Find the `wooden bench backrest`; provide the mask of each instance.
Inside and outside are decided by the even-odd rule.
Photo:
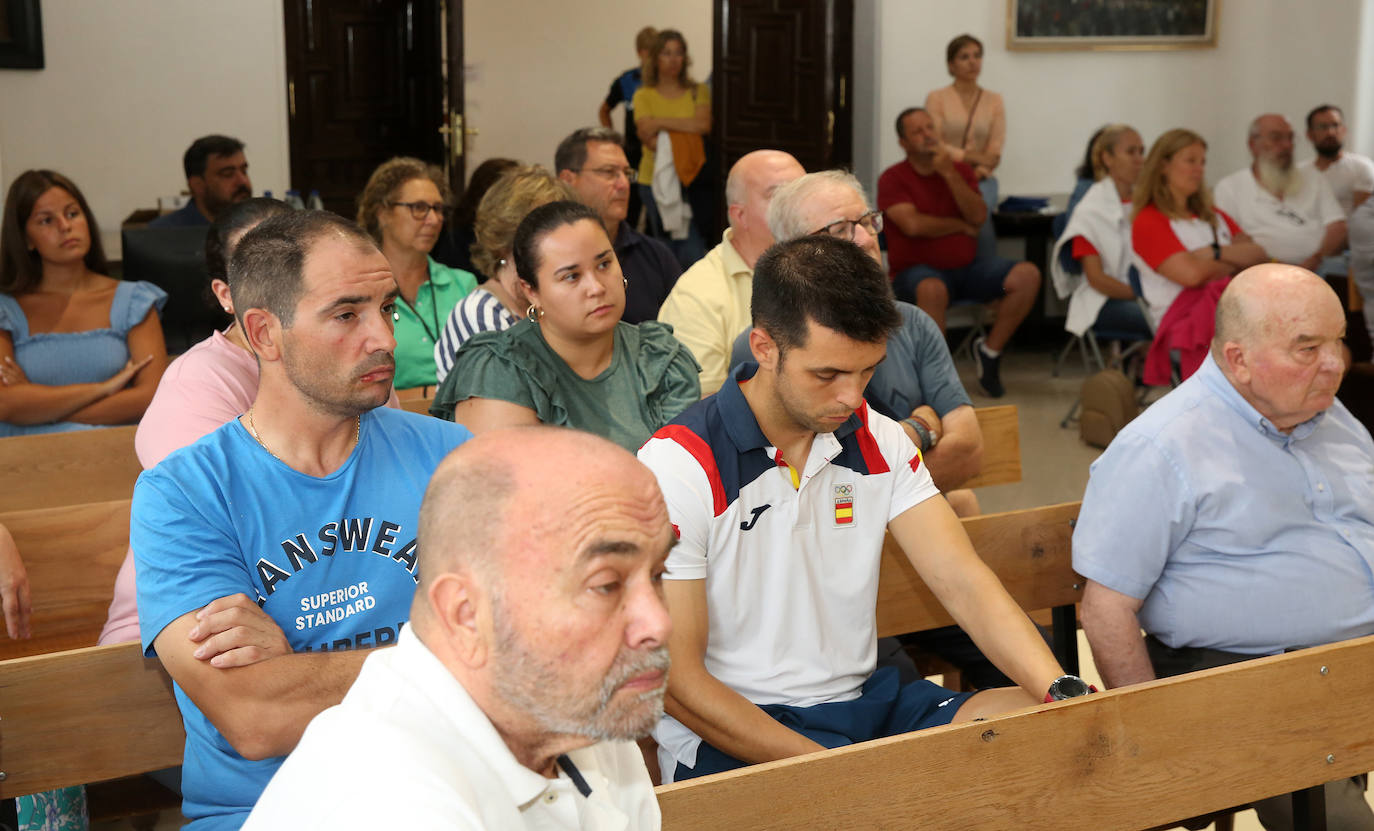
[[[1081,503],[1076,502],[962,519],[962,524],[978,554],[997,575],[1011,596],[1027,612],[1071,605],[1081,600],[1081,579],[1072,571],[1070,546],[1072,527]],[[882,557],[877,606],[877,626],[879,637],[928,630],[955,622],[923,582],[889,532],[886,538]]]
[[[0,799],[48,789],[104,780],[182,764],[184,737],[181,718],[172,694],[170,679],[156,659],[143,659],[139,643],[124,643],[0,661],[0,772]]]
[[[0,514],[0,522],[12,533],[28,574],[33,609],[30,640],[12,640],[0,630],[0,660],[95,645],[108,613],[116,576],[128,549],[130,505],[129,499]]]
[[[400,403],[402,408],[407,411],[424,415],[428,415],[430,406],[433,404],[434,398],[414,397],[400,399]]]
[[[964,484],[964,489],[1021,482],[1022,476],[1017,407],[1013,405],[988,406],[974,409],[982,433],[984,445],[982,468],[978,474]]]
[[[134,450],[135,425],[69,432],[0,438],[0,512],[56,507],[131,498],[135,481],[142,470]]]
[[[919,827],[924,829],[1079,828],[1144,829],[1374,769],[1374,638],[1364,638],[1103,693],[1048,707],[851,746],[660,787],[658,793],[665,831],[783,829]]]

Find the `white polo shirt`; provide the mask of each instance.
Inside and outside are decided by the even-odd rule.
[[[1226,177],[1218,183],[1214,191],[1215,204],[1231,216],[1273,259],[1290,264],[1300,263],[1318,250],[1327,226],[1333,222],[1344,221],[1345,215],[1324,176],[1314,175],[1314,169],[1297,168],[1303,183],[1296,194],[1280,200],[1261,187],[1248,166]]]
[[[394,648],[377,651],[366,659],[358,678],[342,702],[313,718],[300,742],[269,783],[243,829],[328,829],[429,828],[460,829],[586,829],[593,831],[661,828],[660,812],[641,753],[634,742],[601,742],[560,757],[560,776],[550,780],[521,765],[464,688],[407,625]]]
[[[1339,159],[1321,172],[1331,188],[1347,219],[1353,210],[1353,194],[1357,191],[1369,193],[1374,192],[1374,161],[1363,155],[1346,151],[1342,153]],[[1316,170],[1314,159],[1301,164],[1304,169]]]
[[[739,385],[754,376],[758,364],[746,363],[735,368],[718,393],[695,405],[656,433],[638,453],[657,478],[680,541],[668,557],[666,579],[706,581],[709,628],[705,665],[711,675],[754,703],[805,706],[856,699],[876,664],[876,599],[881,551],[888,522],[938,492],[916,448],[897,423],[863,406],[834,433],[817,434],[795,488],[790,466],[763,435]],[[655,732],[666,782],[675,760],[694,767],[700,737],[666,715]]]

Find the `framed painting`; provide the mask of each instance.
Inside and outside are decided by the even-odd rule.
[[[1158,50],[1215,47],[1217,42],[1217,20],[1219,0],[1008,0],[1007,23],[1007,46],[1009,50]]]
[[[39,0],[0,0],[0,68],[31,69],[43,69],[44,61]]]

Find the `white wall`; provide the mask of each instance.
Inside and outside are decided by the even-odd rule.
[[[644,25],[680,30],[688,43],[694,77],[703,81],[710,72],[712,52],[712,0],[599,0],[593,4],[557,0],[480,0],[464,4],[465,105],[467,125],[480,131],[468,141],[468,172],[487,157],[502,156],[552,167],[554,149],[562,138],[579,127],[597,125],[597,110],[613,79],[636,62],[634,36]],[[623,129],[623,109],[617,109],[612,118],[617,129]]]
[[[282,6],[279,0],[120,0],[114,3],[85,0],[45,0],[42,7],[45,69],[0,71],[0,186],[6,187],[27,168],[52,168],[67,174],[82,188],[101,227],[109,256],[119,257],[119,224],[135,208],[155,207],[157,196],[179,193],[186,187],[180,158],[192,140],[207,133],[226,133],[245,141],[254,190],[283,191],[289,179]]]
[[[1362,26],[1374,25],[1362,12],[1369,0],[1323,0],[1319,3],[1292,3],[1287,0],[1252,0],[1220,3],[1219,42],[1217,48],[1150,52],[1011,52],[1006,49],[1006,0],[968,0],[959,4],[930,0],[859,0],[856,28],[856,61],[871,56],[876,83],[869,106],[876,119],[856,125],[856,172],[871,188],[882,169],[902,158],[890,123],[903,107],[922,104],[928,90],[950,83],[944,60],[944,46],[954,36],[967,30],[986,45],[982,84],[1004,95],[1008,113],[1008,139],[999,173],[1002,194],[1067,192],[1089,135],[1104,122],[1123,121],[1137,126],[1147,144],[1166,129],[1182,125],[1200,132],[1209,142],[1208,177],[1211,182],[1249,162],[1244,133],[1252,117],[1270,110],[1287,115],[1299,133],[1299,159],[1313,155],[1303,135],[1302,119],[1313,105],[1326,100],[1344,107],[1349,123],[1363,128],[1352,136],[1352,146],[1366,153],[1374,148],[1368,117],[1357,98]],[[856,80],[865,77],[856,66]]]

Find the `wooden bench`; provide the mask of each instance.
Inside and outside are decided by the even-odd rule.
[[[37,655],[0,662],[0,760],[7,777],[0,783],[0,798],[36,790],[144,772],[179,763],[181,722],[159,663],[142,659],[139,645],[131,643]],[[963,524],[986,561],[1003,579],[1013,597],[1027,609],[1072,605],[1081,592],[1068,560],[1069,524],[1079,508],[1076,503],[966,519]],[[924,630],[952,621],[894,544],[883,553],[878,605],[878,628],[881,635]],[[53,533],[44,557],[35,558],[30,574],[46,576],[34,579],[35,633],[61,616],[44,610],[47,573],[75,572],[68,558],[73,548],[50,526]],[[117,548],[121,559],[127,534],[127,501],[83,508],[90,533],[104,533],[122,523],[122,533],[101,545]],[[91,643],[103,624],[109,589],[105,587],[99,607],[64,604],[76,617],[84,608]],[[90,736],[83,732],[88,721],[100,723],[95,741],[112,747],[90,752]],[[42,514],[61,516],[62,509],[36,514],[24,527],[38,533],[44,529]],[[115,761],[120,746],[140,748],[125,761]],[[63,620],[64,632],[79,628],[70,620]],[[119,566],[112,549],[104,561]],[[158,719],[169,720],[171,727],[158,727]],[[114,571],[105,567],[112,585]]]
[[[973,722],[922,731],[659,787],[664,829],[794,829],[920,827],[925,829],[1078,828],[1146,829],[1374,769],[1374,636],[1237,664]]]
[[[962,488],[973,488],[1021,482],[1022,472],[1017,408],[1014,404],[974,408],[982,434],[984,445],[982,468],[978,474],[963,484]]]
[[[62,507],[0,513],[0,522],[12,533],[28,574],[33,609],[30,640],[12,640],[0,630],[0,660],[95,645],[107,617],[116,576],[128,549],[130,501],[126,499]]]
[[[136,477],[143,471],[134,452],[135,425],[69,432],[0,438],[0,512],[45,508],[131,498]]]

